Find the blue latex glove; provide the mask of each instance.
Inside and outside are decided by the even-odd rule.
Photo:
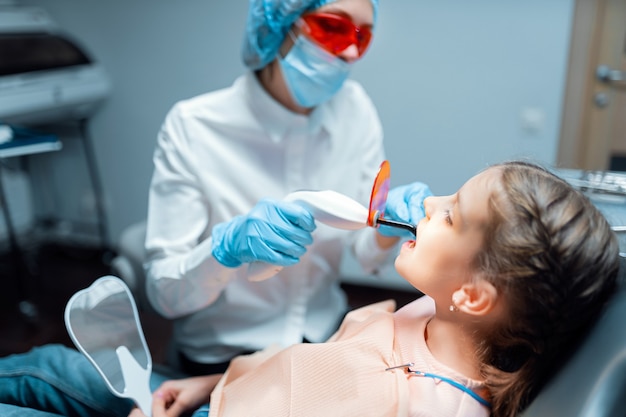
[[[396,187],[390,190],[387,198],[385,211],[383,217],[387,219],[409,223],[415,225],[425,216],[423,202],[425,198],[434,195],[426,184],[419,182],[415,182],[410,184]],[[378,230],[383,236],[414,239],[415,237],[410,231],[381,224]]]
[[[232,220],[215,225],[212,234],[212,254],[223,265],[229,267],[237,267],[244,263],[260,261],[275,265],[286,266],[295,264],[306,251],[305,246],[312,243],[313,239],[311,234],[316,227],[314,219],[311,213],[301,206],[294,203],[267,199],[263,199],[246,215],[235,216]]]

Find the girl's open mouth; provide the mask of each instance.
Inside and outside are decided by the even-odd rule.
[[[414,248],[416,243],[415,240],[410,240],[406,242],[402,245],[408,249],[410,249]]]

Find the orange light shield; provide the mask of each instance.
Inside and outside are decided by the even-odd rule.
[[[384,160],[381,164],[373,185],[369,205],[368,226],[372,227],[376,227],[378,217],[383,217],[390,185],[390,161]]]

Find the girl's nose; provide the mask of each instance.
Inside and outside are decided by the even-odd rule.
[[[434,208],[434,201],[435,197],[431,196],[427,197],[423,201],[425,216],[428,219],[430,219],[432,212]]]

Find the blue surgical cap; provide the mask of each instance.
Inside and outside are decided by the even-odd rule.
[[[261,69],[273,60],[289,29],[300,16],[306,11],[315,9],[337,0],[250,0],[246,31],[242,51],[242,58],[245,65],[252,70]],[[371,0],[374,12],[374,20],[376,19],[378,7],[378,0]]]

